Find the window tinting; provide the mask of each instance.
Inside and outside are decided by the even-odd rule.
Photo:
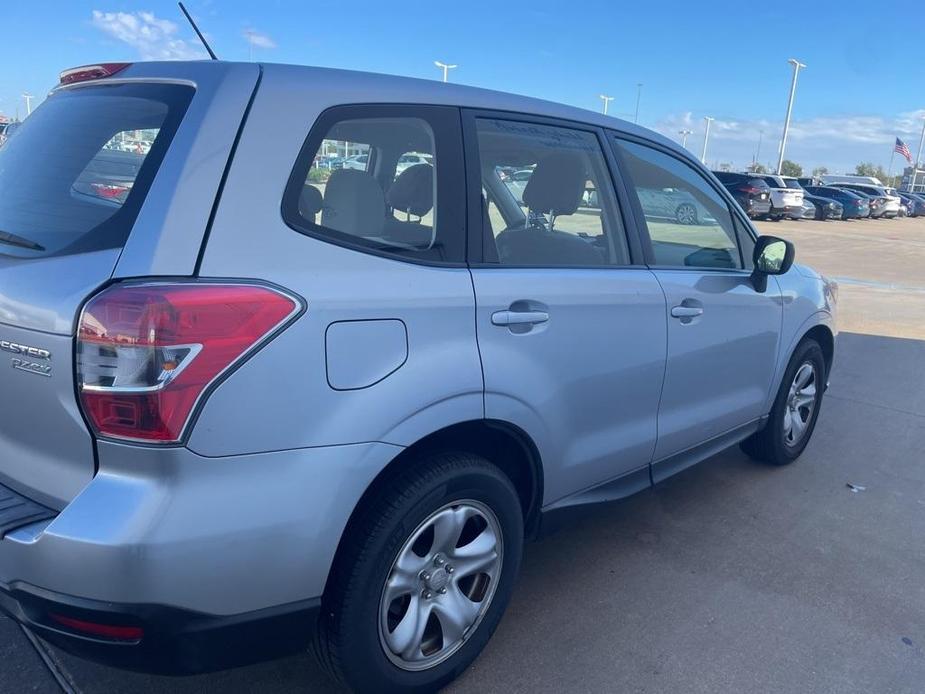
[[[476,123],[485,209],[483,221],[490,228],[485,241],[495,246],[486,250],[486,259],[497,258],[500,264],[534,266],[585,266],[594,267],[629,264],[624,234],[604,157],[597,137],[591,132],[501,119],[479,118]]]
[[[0,148],[0,231],[32,242],[31,248],[0,244],[0,253],[25,257],[68,254],[122,246],[126,240],[149,187],[192,96],[193,89],[177,85],[123,84],[103,86],[88,86],[58,91],[47,99]]]
[[[384,115],[406,107],[344,107],[340,112],[356,116],[361,112],[382,111],[383,116],[332,118],[320,122],[320,132],[313,132],[305,146],[312,156],[304,162],[308,169],[298,167],[291,178],[284,202],[284,217],[296,229],[332,240],[376,251],[429,261],[462,261],[464,249],[464,229],[441,214],[448,204],[438,194],[441,168],[437,134],[427,118]]]
[[[616,140],[622,153],[626,169],[640,204],[652,246],[655,264],[662,266],[721,268],[741,268],[742,264],[736,240],[736,226],[726,202],[701,174],[680,160],[653,148],[631,142]]]

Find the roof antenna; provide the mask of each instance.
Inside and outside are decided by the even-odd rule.
[[[203,35],[182,2],[178,2],[179,7],[194,30],[198,37],[210,56],[212,60],[219,60],[211,48]]]

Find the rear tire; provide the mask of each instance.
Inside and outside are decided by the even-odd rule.
[[[694,225],[698,224],[698,217],[696,208],[691,203],[682,203],[676,208],[675,215],[676,220],[679,224],[686,225]]]
[[[522,511],[517,493],[507,476],[483,457],[465,453],[432,454],[385,484],[352,526],[329,580],[315,650],[321,664],[333,677],[357,692],[433,692],[452,681],[479,655],[499,623],[509,601],[520,564],[524,534]]]
[[[741,450],[756,460],[779,466],[790,464],[801,455],[812,436],[818,416],[825,388],[826,370],[824,355],[820,346],[815,340],[805,339],[796,348],[783,378],[768,420],[764,428],[741,443]]]

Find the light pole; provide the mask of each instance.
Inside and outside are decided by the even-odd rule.
[[[925,144],[925,117],[923,117],[923,127],[915,163],[913,167],[913,172],[912,181],[910,187],[910,192],[915,192],[915,182],[922,155],[923,147]]]
[[[456,64],[448,64],[434,60],[434,65],[443,70],[443,81],[445,84],[448,80],[448,72],[450,69],[454,69],[459,66]]]
[[[786,117],[779,150],[779,159],[777,169],[777,174],[780,175],[784,159],[786,142],[789,130],[792,110],[799,70],[807,66],[792,58],[787,60],[793,67],[793,74],[791,87],[788,102]]]
[[[601,94],[599,97],[603,102],[603,114],[607,116],[609,102],[613,100],[614,97]]]
[[[637,96],[635,110],[634,119],[634,123],[638,123],[639,109],[641,96],[641,92],[643,84],[641,83],[637,83]]]
[[[679,131],[679,135],[681,135],[681,141],[682,147],[686,147],[687,137],[694,132],[689,129],[683,129]]]
[[[759,138],[756,152],[753,163],[756,167],[759,160],[760,156],[761,147],[763,139],[763,130],[759,130]]]
[[[22,97],[25,101],[27,112],[27,118],[31,113],[31,102],[33,95],[23,92]]]
[[[707,116],[703,118],[706,123],[702,152],[701,156],[701,160],[705,165],[706,163],[707,148],[709,139],[710,129],[711,124],[714,119],[715,118]]]

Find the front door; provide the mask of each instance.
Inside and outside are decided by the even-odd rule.
[[[782,298],[778,284],[772,279],[763,293],[756,290],[749,277],[754,240],[744,223],[733,214],[725,197],[697,169],[666,151],[636,142],[616,140],[620,160],[636,194],[650,243],[650,264],[665,293],[668,340],[667,366],[658,419],[659,436],[654,458],[656,463],[752,423],[764,416],[779,345],[782,315]],[[660,477],[657,464],[652,473],[656,480]],[[678,468],[669,465],[665,474]]]

